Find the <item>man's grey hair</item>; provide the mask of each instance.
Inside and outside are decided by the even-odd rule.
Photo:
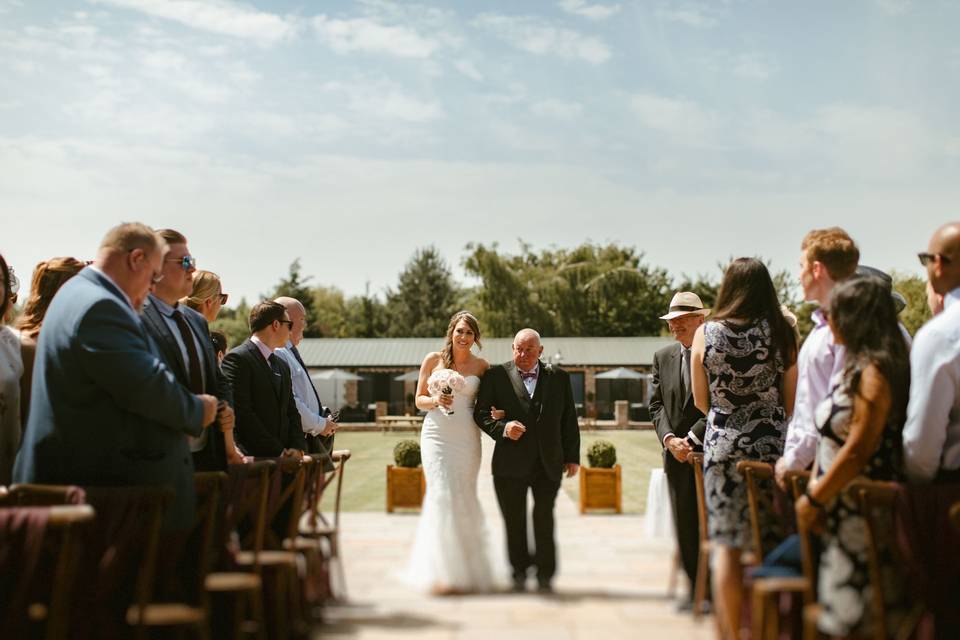
[[[535,330],[531,328],[524,328],[517,332],[514,338],[513,342],[515,345],[518,341],[531,338],[535,338],[538,344],[541,342],[541,337],[539,333]]]
[[[282,296],[275,299],[274,302],[282,305],[288,310],[292,308],[298,308],[305,313],[305,308],[303,304],[298,300],[294,298],[286,296]]]

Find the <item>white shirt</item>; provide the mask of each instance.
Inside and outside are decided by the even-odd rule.
[[[532,371],[526,373],[534,373],[536,377],[528,378],[523,378],[522,376],[523,372],[518,369],[518,371],[521,375],[521,379],[528,393],[529,397],[533,398],[539,377],[539,363],[537,363]]]
[[[951,470],[960,468],[960,303],[960,287],[944,296],[944,311],[921,327],[914,339],[911,354],[911,388],[906,423],[903,430],[904,459],[907,477],[915,481],[931,481],[941,468]]]
[[[301,418],[301,423],[304,433],[315,436],[319,435],[326,426],[326,418],[321,415],[323,408],[320,403],[308,371],[302,367],[290,349],[293,344],[288,340],[286,347],[278,348],[274,351],[275,355],[283,360],[290,367],[293,392],[295,403]]]
[[[786,469],[799,470],[807,468],[815,457],[819,434],[815,420],[816,407],[829,395],[832,379],[844,369],[845,353],[843,346],[835,344],[832,332],[821,310],[817,308],[812,315],[814,326],[798,353],[798,379],[792,418],[788,425],[784,453]]]

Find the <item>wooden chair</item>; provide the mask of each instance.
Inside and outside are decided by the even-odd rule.
[[[258,566],[266,585],[264,596],[270,599],[267,614],[271,634],[281,638],[289,637],[288,625],[303,626],[300,598],[301,591],[297,571],[299,553],[295,550],[285,548],[284,541],[296,537],[304,490],[305,470],[313,467],[313,459],[305,457],[306,463],[295,458],[278,458],[272,472],[275,476],[272,480],[273,484],[281,488],[272,499],[268,499],[265,520],[263,548],[259,551],[245,550],[238,553],[236,557],[237,564],[246,570]],[[283,534],[279,537],[272,526],[276,523],[283,526]],[[286,474],[292,477],[284,486],[282,480]],[[278,518],[285,518],[287,522],[278,522]]]
[[[691,453],[686,461],[693,466],[699,521],[699,547],[696,579],[694,588],[693,609],[693,619],[698,620],[702,614],[702,608],[706,595],[709,567],[710,554],[712,546],[709,539],[703,473],[703,453]]]
[[[331,589],[331,596],[342,599],[346,597],[346,585],[345,574],[340,553],[339,537],[343,482],[345,466],[351,455],[350,450],[336,450],[331,453],[332,470],[326,470],[321,463],[321,471],[317,473],[310,500],[310,510],[305,518],[300,521],[299,533],[301,537],[325,540],[327,544],[327,557],[329,565],[334,566],[339,580],[338,589]],[[330,483],[335,483],[335,495],[332,515],[327,516],[321,511],[320,504]]]
[[[957,502],[951,507],[950,512],[950,519],[954,527],[960,532],[960,502]]]
[[[82,488],[72,485],[15,484],[7,489],[6,493],[0,500],[0,504],[14,506],[49,506],[75,504],[83,504],[85,500],[85,494]]]
[[[127,613],[128,623],[138,628],[138,638],[145,639],[149,628],[184,628],[192,631],[195,636],[203,640],[210,638],[209,611],[209,597],[204,586],[211,563],[215,528],[222,494],[228,477],[224,472],[201,472],[194,475],[197,498],[194,525],[187,544],[196,545],[195,549],[184,549],[183,559],[192,564],[196,572],[195,596],[198,602],[152,602],[139,609],[131,607]]]
[[[54,554],[52,579],[43,602],[30,601],[35,594],[31,592],[14,596],[13,601],[29,602],[26,613],[31,623],[41,624],[44,630],[37,635],[47,640],[59,640],[68,638],[72,616],[71,597],[79,564],[78,560],[82,549],[82,537],[84,530],[95,519],[95,511],[88,505],[44,505],[40,506],[49,510],[44,536]],[[22,491],[15,499],[15,506],[10,505],[11,492],[7,490],[0,492],[0,508],[30,508],[28,495]],[[5,607],[10,606],[10,602],[5,602]],[[24,587],[29,588],[29,580]]]
[[[758,640],[763,638],[774,640],[780,636],[778,602],[781,594],[788,593],[807,594],[810,587],[808,580],[804,576],[754,577],[751,586],[752,594],[751,615],[752,637]],[[761,504],[768,509],[774,509],[772,497],[760,490],[758,481],[773,481],[774,469],[772,465],[755,461],[740,461],[737,466],[738,471],[744,476],[747,486],[749,511],[754,554],[757,564],[761,564],[764,557],[761,524]],[[810,472],[791,472],[787,477],[791,492],[795,500],[797,488],[792,478],[807,478]]]
[[[259,559],[263,546],[265,532],[268,496],[270,488],[270,473],[275,465],[273,461],[266,460],[231,466],[229,470],[224,529],[226,536],[234,536],[239,528],[248,527],[253,562],[248,571],[215,571],[206,576],[204,586],[208,594],[231,596],[230,604],[232,624],[231,630],[233,637],[252,626],[257,637],[264,640],[266,633],[263,610],[261,569]],[[228,543],[225,539],[218,542],[221,547]]]

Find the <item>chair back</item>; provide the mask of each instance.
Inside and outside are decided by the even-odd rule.
[[[332,469],[325,467],[319,477],[318,499],[314,502],[311,520],[311,524],[315,524],[319,521],[328,526],[332,527],[335,531],[339,531],[339,526],[345,465],[351,456],[351,450],[336,450],[331,453],[330,462],[334,463]],[[328,519],[321,510],[321,503],[331,484],[334,484],[334,499],[331,518]]]
[[[805,603],[812,603],[816,601],[815,595],[817,568],[810,531],[797,522],[797,532],[800,543],[802,572],[806,582],[803,597]],[[784,475],[794,502],[804,495],[811,475],[810,471],[803,470],[799,471],[789,471]]]
[[[704,454],[699,452],[695,452],[688,455],[687,462],[693,466],[694,472],[695,486],[699,519],[698,518],[700,540],[705,541],[709,539],[708,533],[707,518],[703,472]]]
[[[273,486],[268,500],[266,520],[271,526],[266,526],[264,534],[264,547],[268,549],[283,549],[283,539],[296,539],[299,520],[302,511],[304,488],[307,470],[313,466],[313,459],[305,455],[302,460],[290,457],[275,459]]]
[[[222,515],[223,498],[228,478],[225,472],[218,472],[198,472],[194,475],[196,495],[197,497],[193,530],[189,539],[191,543],[196,545],[195,553],[185,553],[187,561],[191,563],[195,580],[195,599],[199,599],[201,606],[207,608],[208,593],[204,586],[207,574],[214,568],[214,542],[218,525]]]
[[[271,481],[271,473],[277,464],[272,460],[260,460],[243,464],[230,465],[228,473],[228,486],[226,499],[225,532],[229,535],[236,533],[240,547],[252,552],[254,556],[253,572],[260,574],[259,556],[263,548],[267,517],[267,507]]]
[[[960,531],[960,502],[957,502],[951,507],[950,512],[950,519],[953,525],[957,531]]]
[[[16,484],[10,487],[0,499],[0,504],[12,506],[38,506],[71,505],[83,504],[87,498],[82,487],[71,485]]]
[[[18,497],[19,506],[2,506],[0,512],[0,578],[0,622],[5,633],[13,637],[26,635],[30,611],[39,608],[45,621],[42,637],[48,640],[58,640],[66,638],[71,625],[70,603],[79,556],[81,552],[80,538],[95,516],[93,509],[88,505],[24,506],[25,497],[22,492]],[[0,492],[0,504],[9,497],[10,491]]]
[[[761,528],[761,509],[774,510],[772,496],[762,491],[759,485],[760,480],[769,480],[773,479],[774,470],[772,465],[758,461],[744,460],[737,463],[736,467],[738,472],[744,477],[747,489],[748,505],[752,541],[754,549],[753,559],[756,564],[761,564],[763,560],[763,542]]]
[[[866,522],[867,556],[871,584],[874,625],[874,637],[878,640],[884,640],[890,637],[888,630],[889,624],[884,596],[884,569],[880,559],[881,547],[885,545],[895,552],[896,546],[893,542],[891,533],[894,506],[898,495],[898,484],[890,482],[862,480],[858,479],[850,483],[844,491],[858,506]]]

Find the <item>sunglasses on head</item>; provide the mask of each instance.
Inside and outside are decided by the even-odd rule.
[[[165,261],[170,262],[175,262],[179,263],[181,267],[184,271],[188,271],[196,268],[196,259],[192,256],[186,255],[181,258],[166,258]]]

